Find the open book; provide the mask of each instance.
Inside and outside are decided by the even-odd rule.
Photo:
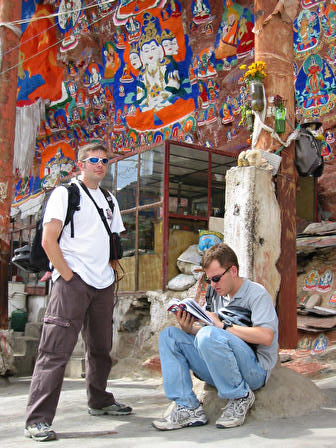
[[[174,298],[169,301],[168,305],[167,310],[173,312],[175,315],[180,309],[186,311],[193,315],[196,319],[201,321],[209,325],[213,325],[213,320],[203,309],[196,301],[190,298],[187,298],[181,301],[176,298]]]

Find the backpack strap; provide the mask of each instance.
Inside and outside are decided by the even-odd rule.
[[[80,192],[77,184],[73,183],[69,183],[71,184],[64,186],[67,188],[68,194],[68,203],[67,212],[63,228],[66,225],[70,222],[71,228],[71,238],[74,238],[74,229],[73,216],[75,212],[76,211],[80,210]]]
[[[89,197],[92,201],[97,210],[104,225],[110,238],[112,237],[112,232],[104,214],[104,210],[98,206],[85,184],[81,181],[78,181],[85,192]]]
[[[206,310],[209,311],[213,312],[214,310],[213,305],[213,301],[214,297],[218,294],[217,293],[210,285],[207,288],[205,297],[206,299]]]
[[[114,208],[114,203],[110,193],[109,192],[109,191],[101,187],[99,187],[103,194],[104,194],[105,198],[107,201],[111,210],[113,216]]]

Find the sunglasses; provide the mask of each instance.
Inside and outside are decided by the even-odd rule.
[[[212,283],[210,282],[217,283],[218,283],[223,276],[230,270],[232,266],[231,266],[227,268],[222,274],[213,276],[212,278],[206,278],[205,281],[208,284]]]
[[[103,165],[107,165],[109,161],[109,159],[107,158],[91,157],[84,159],[83,162],[88,161],[92,164],[98,164],[100,161]]]

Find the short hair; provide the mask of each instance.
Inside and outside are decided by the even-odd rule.
[[[236,253],[225,243],[220,243],[215,245],[214,245],[207,250],[204,254],[202,258],[202,268],[204,269],[208,268],[212,261],[217,260],[221,266],[225,269],[231,266],[236,266],[239,272],[239,265]]]
[[[90,143],[80,147],[78,151],[77,158],[78,161],[83,161],[86,157],[87,159],[87,153],[90,152],[99,151],[103,151],[106,153],[107,153],[107,149],[100,143]]]

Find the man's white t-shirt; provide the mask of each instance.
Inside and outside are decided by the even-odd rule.
[[[73,216],[74,232],[74,238],[71,238],[71,227],[70,223],[64,227],[59,244],[64,257],[68,265],[72,271],[78,273],[84,282],[98,289],[106,288],[114,282],[114,272],[109,263],[109,255],[110,249],[109,236],[97,209],[90,198],[77,181],[72,181],[78,185],[80,192],[80,210],[76,211]],[[64,225],[66,215],[68,200],[68,192],[65,187],[60,186],[53,191],[48,201],[44,216],[43,225],[49,222],[53,219],[61,220]],[[106,218],[110,226],[112,232],[120,233],[125,230],[122,220],[118,203],[114,196],[111,194],[114,205],[113,218],[111,215],[111,210],[107,201],[104,195],[99,188],[95,189],[88,189],[91,195],[99,207],[103,209]],[[58,271],[54,269],[52,275],[52,280],[55,281],[60,275]]]

